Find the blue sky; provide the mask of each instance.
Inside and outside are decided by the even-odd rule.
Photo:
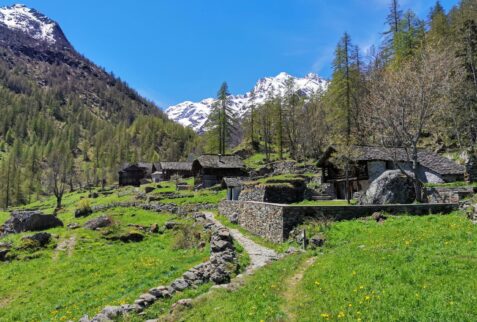
[[[324,77],[329,77],[331,72],[330,65],[336,43],[345,31],[350,33],[354,42],[364,48],[379,41],[388,9],[389,0],[146,0],[83,0],[79,1],[51,0],[24,0],[20,2],[38,10],[60,23],[66,35],[76,49],[96,63],[115,73],[143,95],[154,100],[161,108],[187,100],[198,100],[215,95],[221,83],[227,80],[232,93],[243,93],[251,89],[258,79],[265,76],[272,76],[284,71],[296,76],[303,76],[310,72],[315,72]],[[400,0],[403,8],[412,8],[422,17],[426,17],[435,0]],[[440,0],[447,10],[458,0]],[[0,6],[9,5],[19,1],[0,1]]]

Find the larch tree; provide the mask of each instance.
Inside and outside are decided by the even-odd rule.
[[[384,148],[402,148],[406,152],[408,160],[412,164],[411,175],[395,161],[395,165],[414,182],[417,201],[422,201],[422,183],[419,179],[418,170],[418,147],[424,134],[430,132],[435,124],[435,118],[448,107],[449,99],[454,87],[460,82],[461,72],[458,61],[449,51],[433,50],[425,48],[409,61],[402,64],[399,70],[388,70],[376,76],[371,83],[371,89],[368,101],[370,113],[369,117],[375,129],[375,133]],[[390,156],[393,157],[394,149],[390,149]]]

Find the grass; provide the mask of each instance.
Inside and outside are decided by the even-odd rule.
[[[167,314],[170,310],[172,305],[181,299],[191,298],[195,298],[206,293],[210,290],[212,283],[208,283],[206,284],[200,285],[196,288],[191,289],[187,289],[182,292],[178,292],[174,294],[171,298],[166,299],[162,299],[156,302],[151,306],[145,310],[143,315],[139,316],[135,314],[130,314],[121,318],[120,317],[120,321],[132,322],[136,322],[143,321],[147,319],[154,319],[162,315]],[[240,272],[244,271],[250,263],[250,258],[241,245],[234,241],[234,246],[238,256],[238,263]]]
[[[10,216],[11,215],[7,212],[4,212],[0,211],[0,224],[3,224]]]
[[[247,168],[254,169],[258,169],[270,162],[280,161],[278,153],[271,153],[269,162],[266,161],[266,157],[265,153],[255,153],[255,154],[248,158],[244,160],[244,162]],[[289,159],[289,153],[284,153],[284,159],[281,161],[291,161],[291,159]]]
[[[145,240],[139,243],[108,242],[99,231],[91,231],[84,229],[70,230],[62,227],[48,230],[54,237],[48,248],[40,250],[14,250],[20,258],[8,263],[0,263],[0,275],[2,279],[0,286],[0,321],[46,321],[77,320],[85,314],[93,315],[106,305],[116,305],[122,303],[130,303],[142,293],[152,287],[169,283],[188,269],[208,259],[208,247],[201,249],[175,249],[175,232],[167,231],[163,234],[147,234]],[[161,225],[170,220],[182,222],[186,224],[191,222],[168,214],[159,214],[141,209],[129,208],[112,209],[83,218],[74,218],[74,211],[79,203],[88,193],[68,193],[64,198],[64,208],[57,215],[66,225],[75,222],[81,225],[92,218],[102,215],[110,216],[123,230],[128,228],[128,224],[148,226],[154,223]],[[89,200],[93,205],[110,203],[114,201],[133,200],[135,188],[125,188],[108,195]],[[25,209],[40,208],[46,213],[52,213],[55,206],[54,198],[48,198],[43,201],[26,206]],[[71,251],[55,251],[56,244],[74,237],[75,244]],[[21,238],[32,233],[23,233],[3,237],[1,242],[9,242],[18,247],[21,243]],[[0,212],[0,223],[4,222],[10,215],[6,212]]]
[[[316,200],[318,201],[310,200],[305,200],[303,201],[298,203],[294,203],[293,205],[304,206],[344,206],[355,205],[357,204],[357,200],[351,200],[349,205],[346,200]]]
[[[132,322],[140,322],[144,321],[148,319],[156,319],[157,317],[168,313],[172,305],[178,301],[182,299],[195,298],[200,295],[206,293],[210,288],[212,286],[211,283],[207,283],[194,288],[187,289],[182,292],[176,292],[172,297],[160,300],[156,302],[145,310],[143,315],[140,316],[136,314],[130,314],[120,317],[117,321]]]
[[[477,187],[477,182],[469,183],[470,182],[458,181],[457,182],[443,183],[424,183],[425,187],[436,188],[442,187],[447,188],[452,188],[471,187]]]
[[[325,249],[324,255],[320,256],[314,266],[307,271],[296,293],[301,294],[300,300],[290,304],[301,321],[333,320],[342,318],[348,320],[380,320],[384,318],[389,321],[471,321],[477,319],[477,314],[474,309],[477,298],[477,277],[474,273],[477,262],[477,228],[461,215],[457,213],[449,216],[405,217],[390,218],[383,225],[370,221],[356,221],[344,222],[334,225],[328,233],[328,243]]]
[[[286,304],[283,294],[286,290],[287,286],[283,281],[293,274],[302,262],[307,258],[306,254],[289,256],[282,260],[271,264],[255,273],[255,275],[246,277],[245,284],[235,292],[231,292],[223,289],[215,289],[205,296],[201,297],[194,305],[192,309],[183,312],[178,321],[278,321],[286,321],[286,315],[282,312],[281,307]]]
[[[188,195],[186,195],[182,198],[167,199],[163,199],[159,202],[164,203],[173,203],[177,205],[206,204],[217,204],[221,201],[226,198],[226,190],[217,191],[207,190],[201,190]]]
[[[215,290],[204,299],[200,300],[193,308],[182,313],[179,320],[196,321],[308,321],[336,320],[353,321],[474,321],[477,317],[475,306],[477,299],[477,277],[475,273],[477,262],[477,227],[473,225],[459,212],[446,216],[409,217],[405,216],[391,217],[381,224],[371,220],[359,220],[335,223],[327,229],[327,242],[323,248],[300,255],[293,255],[265,267],[249,278],[242,288],[234,292]],[[317,256],[316,262],[304,272],[303,277],[294,288],[287,287],[286,281],[298,271],[307,257],[312,255]]]

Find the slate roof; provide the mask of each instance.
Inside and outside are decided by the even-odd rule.
[[[245,166],[242,159],[238,156],[234,155],[202,155],[196,160],[203,168],[228,169],[243,169]]]
[[[387,161],[408,162],[408,157],[404,148],[387,148],[371,146],[355,146],[356,156],[355,161]],[[466,168],[447,158],[435,153],[424,150],[418,150],[418,161],[420,165],[426,167],[435,172],[442,175],[464,174]],[[325,154],[326,160],[331,155],[335,148],[331,147]]]
[[[167,170],[186,171],[192,171],[192,162],[161,162],[160,165],[162,170]]]
[[[233,177],[227,177],[223,178],[223,183],[224,183],[226,187],[241,187],[242,185],[242,180],[241,178]]]
[[[137,166],[139,165],[135,164],[131,164],[127,163],[125,164],[124,164],[119,172],[136,171],[141,171],[144,169]]]

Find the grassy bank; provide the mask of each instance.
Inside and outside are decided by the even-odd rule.
[[[57,213],[65,226],[48,230],[53,236],[52,241],[46,249],[15,250],[19,257],[11,262],[0,263],[0,321],[54,321],[77,320],[84,314],[94,315],[106,305],[114,305],[133,302],[140,294],[152,287],[169,283],[191,267],[208,259],[208,246],[203,249],[178,247],[178,234],[174,231],[166,231],[161,234],[146,234],[144,241],[137,243],[128,243],[106,240],[101,231],[92,231],[82,228],[71,230],[67,229],[66,224],[75,223],[82,225],[87,221],[102,214],[113,218],[115,230],[128,231],[130,224],[148,226],[155,224],[162,226],[167,221],[173,220],[188,225],[191,221],[168,214],[163,214],[132,208],[117,208],[94,214],[85,218],[74,218],[74,212],[80,200],[86,197],[87,192],[66,194],[64,200],[64,208]],[[111,202],[133,200],[137,191],[133,188],[123,188],[88,201],[93,205],[107,204]],[[52,213],[55,205],[55,198],[48,198],[40,202],[36,202],[23,208],[30,209],[40,209],[46,213]],[[33,233],[23,233],[4,237],[0,241],[12,243],[15,248],[22,245],[22,237]],[[4,222],[10,215],[6,212],[0,212],[0,223]]]
[[[323,249],[303,255],[294,255],[264,268],[248,279],[244,287],[236,292],[218,290],[181,315],[179,320],[196,321],[274,321],[278,320],[297,321],[341,320],[350,321],[474,321],[477,317],[475,309],[477,286],[477,278],[474,273],[477,266],[477,229],[462,214],[457,213],[447,216],[405,217],[391,217],[383,223],[360,220],[336,223],[331,226],[327,233],[327,243]],[[306,256],[316,256],[316,262],[304,272],[303,277],[292,287],[287,287],[287,281],[302,265]]]

